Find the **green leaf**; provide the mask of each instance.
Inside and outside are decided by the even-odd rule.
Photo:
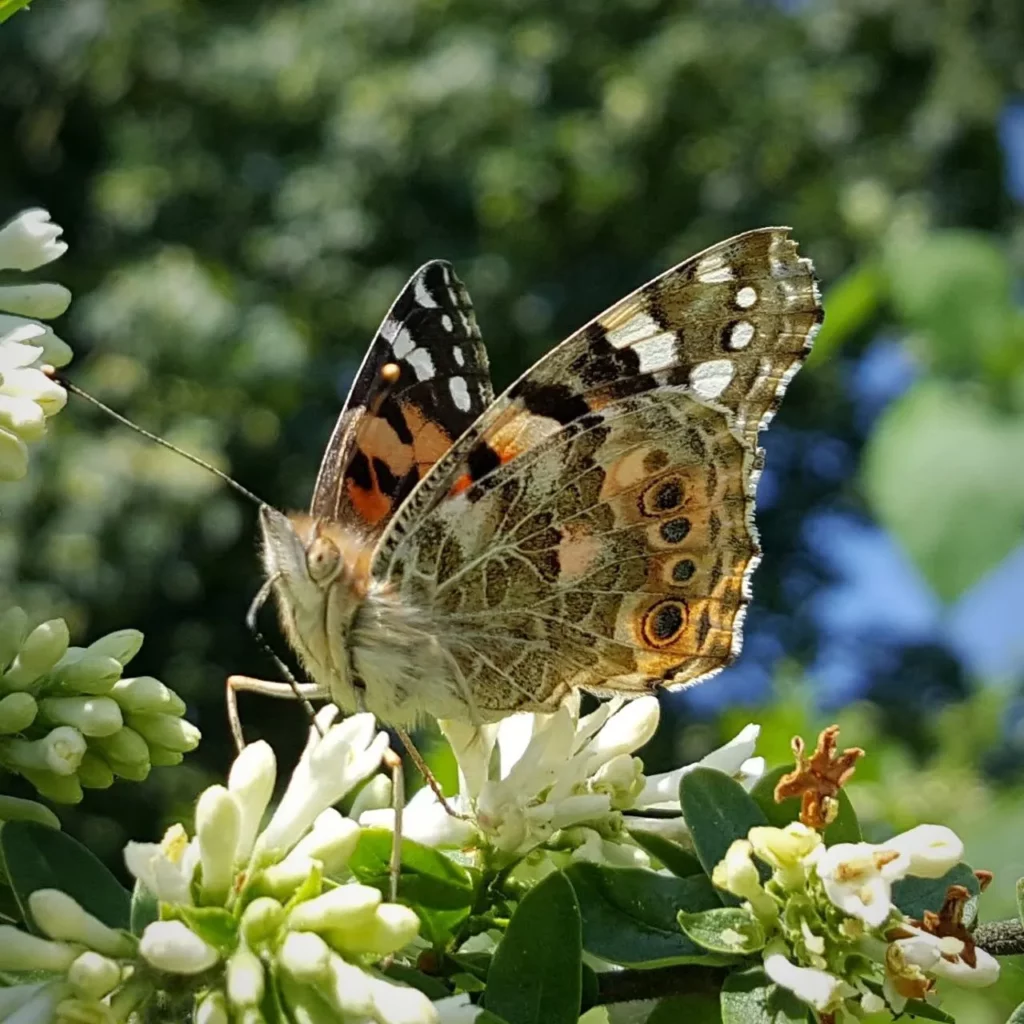
[[[955,1018],[948,1013],[921,1000],[915,1000],[907,1001],[900,1019],[905,1016],[911,1019],[923,1019],[941,1022],[945,1024],[956,1024]]]
[[[907,916],[920,920],[927,909],[938,913],[945,898],[948,887],[952,885],[962,885],[975,897],[980,893],[980,886],[971,868],[966,863],[960,863],[938,879],[927,879],[909,876],[895,883],[892,892],[893,903]]]
[[[9,821],[0,825],[0,847],[11,887],[24,919],[32,930],[38,932],[28,910],[28,898],[36,889],[57,888],[73,897],[85,910],[113,928],[128,929],[130,922],[130,896],[113,875],[88,849],[65,833],[33,821]]]
[[[863,263],[849,272],[833,284],[827,293],[824,304],[826,316],[809,358],[808,365],[813,366],[823,362],[831,356],[851,337],[868,326],[879,306],[884,290],[885,279],[877,262]]]
[[[688,937],[698,945],[712,951],[738,955],[747,955],[763,948],[766,941],[765,931],[760,921],[748,910],[737,907],[722,907],[697,913],[689,913],[682,911],[677,915],[679,924]]]
[[[1024,878],[1019,878],[1016,883],[1015,887],[1018,916],[1023,926],[1024,924]]]
[[[238,938],[238,921],[229,911],[220,907],[193,907],[182,905],[176,905],[171,909],[170,916],[181,920],[207,943],[224,955],[228,955],[236,949]]]
[[[1024,419],[1000,413],[964,388],[934,380],[922,380],[886,410],[871,436],[863,460],[864,486],[878,521],[892,533],[939,596],[951,602],[993,568],[1020,542],[1020,527],[1024,519],[1024,474],[1006,471],[1018,463],[1024,446]]]
[[[688,994],[666,998],[660,1001],[646,1020],[645,1024],[709,1024],[722,1024],[720,1001],[714,996],[706,994]]]
[[[794,798],[777,803],[774,798],[774,790],[780,779],[794,769],[794,765],[776,767],[765,774],[755,785],[750,794],[765,815],[770,825],[782,827],[799,818],[801,800]],[[829,846],[844,842],[858,842],[863,839],[855,809],[846,791],[841,789],[837,797],[838,809],[837,816],[824,832],[825,843]]]
[[[678,877],[686,877],[702,873],[703,869],[699,860],[693,852],[659,834],[639,828],[629,828],[629,833],[638,845],[670,871]]]
[[[732,842],[737,839],[745,838],[752,827],[769,823],[760,807],[738,782],[724,773],[710,768],[697,768],[683,776],[680,786],[680,801],[685,819],[692,835],[696,854],[706,874],[710,876],[715,866],[721,861]],[[718,898],[721,903],[736,905],[742,901],[728,893],[718,892]]]
[[[792,993],[777,986],[769,980],[763,969],[759,967],[729,974],[723,985],[720,998],[722,1024],[807,1024],[810,1017],[810,1009]]]
[[[140,936],[147,925],[159,919],[159,901],[142,883],[137,881],[131,895],[130,920],[130,930],[135,936]]]
[[[660,875],[643,869],[607,867],[589,863],[575,863],[565,871],[575,891],[582,918],[584,948],[590,953],[620,965],[648,967],[687,962],[722,963],[720,955],[709,953],[690,941],[679,929],[677,915],[679,911],[699,911],[721,906],[707,876],[697,875],[682,879]]]
[[[439,979],[426,974],[414,968],[398,963],[392,962],[383,972],[386,976],[420,991],[433,1001],[450,995],[451,993],[445,984]]]
[[[1008,1018],[1005,1024],[1024,1024],[1024,1003],[1020,1003]]]
[[[0,0],[0,25],[18,11],[28,6],[30,0]]]
[[[488,1009],[500,1015],[510,1024],[575,1024],[580,1014],[582,947],[580,912],[573,888],[561,872],[550,875],[526,895],[517,908],[495,953],[488,976],[485,1002]]]

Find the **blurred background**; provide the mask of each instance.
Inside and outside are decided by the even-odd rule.
[[[1024,869],[1024,6],[1017,0],[630,0],[608,5],[576,0],[323,0],[178,4],[164,0],[41,0],[0,28],[0,218],[42,204],[64,225],[71,252],[47,272],[77,295],[58,330],[76,349],[71,378],[149,428],[214,461],[279,508],[306,507],[321,452],[355,368],[386,309],[409,274],[429,257],[450,258],[473,295],[499,389],[565,335],[651,276],[721,238],[761,224],[789,224],[825,283],[826,322],[815,352],[766,437],[767,469],[759,488],[759,523],[765,550],[740,662],[705,687],[664,698],[666,724],[650,752],[654,768],[698,757],[750,719],[765,725],[763,751],[773,763],[787,759],[789,736],[839,720],[845,741],[868,749],[852,793],[870,834],[879,837],[926,819],[949,823],[968,838],[968,860],[996,872],[985,916],[1014,914],[1013,881]],[[216,480],[71,400],[21,484],[0,486],[0,603],[22,603],[36,619],[65,615],[78,643],[130,624],[148,635],[132,670],[158,676],[185,696],[205,739],[185,767],[88,795],[83,807],[61,812],[67,827],[113,864],[125,839],[154,837],[231,758],[222,687],[229,672],[273,673],[242,621],[260,577],[254,542],[255,510]],[[250,737],[269,737],[287,762],[307,730],[300,708],[250,697],[241,706]],[[998,1021],[1024,996],[1024,972],[1008,960],[1000,989],[950,1004],[974,1024]]]

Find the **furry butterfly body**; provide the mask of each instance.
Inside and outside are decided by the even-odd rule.
[[[759,548],[753,521],[755,490],[763,456],[756,442],[809,349],[823,315],[812,268],[783,228],[764,228],[720,243],[668,271],[622,300],[551,351],[497,399],[493,399],[485,354],[466,291],[446,263],[428,263],[408,282],[372,343],[323,459],[309,514],[287,517],[267,508],[261,514],[265,568],[273,585],[284,630],[320,694],[346,710],[367,709],[389,724],[407,726],[424,716],[483,722],[518,711],[551,711],[576,690],[633,695],[695,682],[717,672],[736,656]]]

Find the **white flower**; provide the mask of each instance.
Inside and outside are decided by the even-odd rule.
[[[76,900],[62,891],[55,889],[39,889],[30,894],[28,902],[32,916],[39,928],[51,939],[80,943],[100,953],[115,957],[130,955],[134,948],[132,939],[118,931],[109,927],[97,918],[84,910]]]
[[[31,935],[10,925],[0,925],[0,971],[46,971],[61,972],[66,971],[79,954],[80,949],[62,942],[52,941]]]
[[[0,269],[14,269],[22,271],[31,271],[60,257],[68,248],[66,243],[59,240],[63,230],[61,226],[51,221],[49,212],[41,208],[31,208],[21,212],[0,228]]]
[[[824,970],[797,966],[785,956],[785,946],[780,941],[770,944],[764,955],[765,971],[774,983],[792,992],[801,1000],[819,1012],[830,1012],[837,1009],[845,998],[858,992],[855,988],[842,979]]]
[[[754,757],[754,751],[761,727],[751,722],[724,745],[711,752],[699,761],[662,774],[647,777],[645,786],[633,805],[635,809],[679,810],[679,787],[681,778],[698,767],[714,768],[736,778],[750,789],[765,772],[764,758]]]
[[[434,1008],[438,1015],[438,1024],[473,1024],[483,1012],[482,1008],[472,1003],[467,992],[434,1001]]]
[[[197,802],[195,820],[195,835],[202,867],[202,889],[209,902],[220,902],[225,898],[233,882],[235,857],[240,829],[241,813],[238,804],[230,792],[223,786],[216,785],[208,788],[201,794]]]
[[[885,844],[886,848],[895,850],[909,857],[908,875],[932,879],[940,878],[960,862],[964,851],[963,844],[959,837],[948,827],[937,825],[923,824],[890,839]]]
[[[50,319],[60,316],[67,310],[72,297],[70,291],[61,285],[49,281],[29,284],[0,286],[0,309],[14,314],[45,319]]]
[[[774,877],[783,887],[794,891],[804,887],[808,870],[820,854],[822,841],[820,834],[798,821],[790,823],[783,828],[759,826],[750,829],[748,836],[755,855],[774,869]]]
[[[192,876],[199,857],[198,844],[190,842],[182,824],[175,824],[168,829],[160,843],[146,843],[128,842],[124,855],[127,868],[149,892],[164,902],[188,905],[192,904],[191,887]]]
[[[327,705],[317,713],[316,722],[324,732],[322,739],[316,727],[311,727],[309,740],[280,803],[266,828],[257,840],[256,848],[262,855],[288,850],[301,838],[321,812],[339,801],[353,787],[377,770],[388,745],[387,733],[377,731],[374,717],[367,713],[353,715],[336,724],[332,724],[338,712],[334,705]]]
[[[747,901],[758,916],[767,921],[774,921],[778,915],[778,910],[774,902],[761,885],[758,869],[752,858],[752,845],[747,839],[738,839],[731,843],[724,857],[715,867],[712,872],[712,884]]]
[[[218,962],[219,956],[217,952],[183,923],[171,920],[154,922],[146,926],[139,943],[139,952],[154,968],[171,973],[189,975],[196,974],[208,969]]]
[[[829,900],[848,915],[858,918],[870,927],[878,927],[884,923],[893,909],[891,898],[891,884],[907,875],[910,862],[909,856],[887,846],[862,842],[837,844],[825,850],[817,862],[816,871],[823,884]]]
[[[240,820],[237,844],[234,855],[237,862],[246,862],[250,856],[258,829],[273,792],[276,776],[276,760],[270,746],[264,740],[247,745],[237,756],[229,772],[228,789],[240,809]]]

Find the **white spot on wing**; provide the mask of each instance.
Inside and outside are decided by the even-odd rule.
[[[414,287],[414,295],[416,300],[421,306],[429,308],[437,308],[439,305],[429,291],[422,276],[416,279]]]
[[[392,342],[397,334],[401,326],[400,322],[388,316],[381,326],[380,333],[387,341]]]
[[[460,346],[454,346],[452,350],[453,357],[456,363],[460,366],[465,366],[465,358]]]
[[[631,346],[661,330],[658,324],[649,314],[642,312],[636,314],[620,327],[606,332],[607,339],[613,347],[620,348]]]
[[[713,399],[721,395],[732,380],[735,370],[733,362],[727,359],[705,361],[695,366],[690,371],[690,385],[700,398]]]
[[[428,351],[422,348],[414,348],[407,357],[407,361],[415,372],[418,380],[423,381],[431,379],[435,374],[435,367]]]
[[[393,338],[392,343],[393,351],[396,358],[401,359],[407,359],[416,347],[415,343],[412,338],[407,328],[402,327]]]
[[[698,262],[696,269],[696,277],[699,282],[709,284],[724,283],[735,279],[732,269],[725,262],[724,257],[719,255],[706,258]]]
[[[749,321],[740,321],[731,328],[729,340],[729,347],[736,350],[744,349],[751,341],[755,335],[755,328]]]
[[[640,363],[639,367],[640,373],[652,373],[667,369],[677,364],[678,360],[676,354],[676,335],[672,332],[664,332],[633,345],[633,351],[638,355]]]
[[[753,287],[745,286],[739,290],[736,296],[737,305],[743,308],[748,308],[754,305],[757,300],[757,292]]]
[[[451,332],[453,328],[453,323],[451,317],[447,314],[443,314],[441,318],[442,325],[445,331]]]
[[[454,402],[457,408],[464,412],[470,411],[471,405],[471,399],[465,379],[461,377],[452,377],[449,381],[449,388]]]

